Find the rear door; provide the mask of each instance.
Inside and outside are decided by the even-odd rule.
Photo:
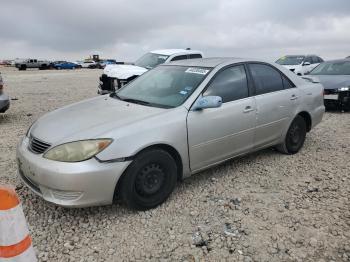
[[[203,93],[203,96],[222,96],[223,102],[222,107],[206,109],[198,111],[190,111],[187,117],[190,164],[192,171],[197,170],[227,159],[231,157],[242,153],[247,152],[253,148],[254,131],[256,120],[255,116],[256,108],[254,97],[249,96],[248,83],[246,71],[244,65],[231,66],[220,71],[214,76],[211,82]]]
[[[288,124],[290,119],[294,114],[295,107],[298,100],[298,90],[291,81],[278,70],[270,65],[261,63],[250,63],[249,66],[250,72],[254,83],[256,97],[255,95],[257,115],[257,123],[255,131],[254,146],[257,148],[273,144],[281,138],[283,131]]]
[[[33,68],[34,66],[34,60],[33,59],[29,59],[26,66],[28,67],[26,68]]]

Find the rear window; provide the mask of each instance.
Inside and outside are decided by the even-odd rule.
[[[186,60],[187,59],[187,55],[178,55],[180,56],[175,56],[175,57],[171,59],[171,61]]]
[[[190,54],[189,56],[189,60],[190,59],[202,58],[202,55],[200,54]]]
[[[249,64],[250,71],[251,71],[256,91],[256,95],[259,95],[272,92],[278,91],[284,89],[284,88],[281,75],[279,71],[268,65],[262,64]]]

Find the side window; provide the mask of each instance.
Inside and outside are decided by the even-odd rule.
[[[188,58],[190,59],[201,58],[202,58],[202,55],[200,54],[190,54]]]
[[[286,79],[288,78],[282,75],[282,77],[283,85],[284,89],[288,89],[296,87],[294,86],[296,85],[292,84],[292,82],[288,79]]]
[[[258,95],[273,92],[278,91],[283,89],[283,85],[282,78],[280,72],[273,68],[273,67],[263,64],[250,64],[249,67],[252,74],[252,75],[256,90],[256,95]]]
[[[178,55],[180,56],[175,56],[174,59],[173,57],[171,61],[183,60],[187,59],[187,55]]]
[[[304,61],[304,63],[306,62],[310,62],[308,63],[312,64],[312,60],[311,56],[307,56]]]
[[[312,64],[314,64],[319,63],[318,58],[316,56],[312,56]]]
[[[213,81],[212,81],[203,95],[206,96],[219,96],[223,98],[223,103],[232,101],[248,97],[248,90],[247,79],[245,71],[243,64],[242,66],[234,66],[226,69],[216,74]]]
[[[32,61],[35,63],[37,63],[37,60],[35,59]]]

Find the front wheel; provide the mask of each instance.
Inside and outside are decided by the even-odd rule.
[[[153,149],[141,153],[135,158],[123,175],[119,187],[119,193],[122,201],[126,203],[128,207],[138,210],[145,210],[153,208],[164,202],[172,192],[176,184],[177,178],[177,166],[172,156],[164,150],[158,149]]]
[[[306,123],[304,119],[304,118],[299,115],[295,117],[295,118],[292,122],[287,132],[285,139],[283,143],[277,146],[277,150],[285,154],[294,154],[298,152],[302,147],[304,143],[306,135]]]

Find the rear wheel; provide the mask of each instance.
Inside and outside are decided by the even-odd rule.
[[[177,178],[177,166],[171,155],[165,151],[160,149],[154,149],[143,152],[137,156],[122,176],[119,186],[119,193],[122,201],[126,203],[128,207],[138,210],[145,210],[153,208],[164,202],[172,192],[176,184]]]
[[[277,149],[281,152],[285,154],[294,154],[298,152],[302,147],[304,143],[306,135],[306,123],[304,119],[304,118],[299,115],[295,117],[295,118],[291,124],[287,132],[285,139],[283,143],[277,146]]]
[[[20,65],[19,70],[22,70],[20,71],[25,70],[26,70],[27,66],[26,68],[26,65]]]

